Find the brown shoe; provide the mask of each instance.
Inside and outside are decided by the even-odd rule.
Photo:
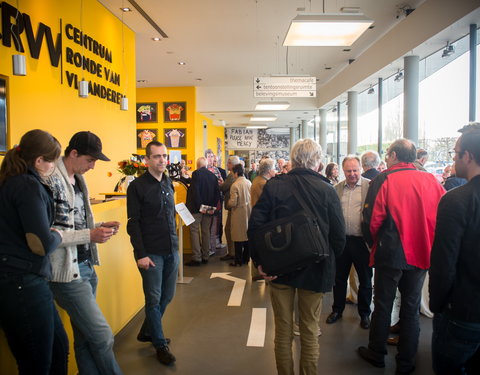
[[[391,325],[389,330],[391,334],[399,334],[400,332],[400,325],[398,321],[395,325],[392,326]]]
[[[176,360],[175,356],[170,352],[169,347],[166,345],[160,347],[156,349],[157,359],[163,364],[168,366],[173,364]]]
[[[393,346],[398,346],[399,341],[399,337],[401,336],[394,336],[396,337],[391,337],[387,339],[387,344]]]

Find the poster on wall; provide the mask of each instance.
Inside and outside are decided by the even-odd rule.
[[[228,148],[232,150],[245,149],[254,149],[258,148],[257,135],[257,129],[237,128],[231,128],[226,131]]]
[[[156,123],[158,118],[157,116],[158,112],[157,107],[157,103],[136,103],[136,113],[137,123]]]
[[[170,163],[175,164],[180,163],[180,161],[182,158],[182,156],[181,151],[177,150],[170,150],[169,153],[169,159]]]
[[[157,139],[158,134],[158,130],[156,129],[137,129],[137,149],[145,149],[148,143],[152,141]]]
[[[186,128],[166,128],[168,129],[164,129],[164,144],[169,148],[186,148]]]
[[[6,81],[0,77],[0,153],[3,153],[7,151],[7,132],[6,111]]]
[[[164,118],[164,122],[168,123],[169,122],[186,122],[186,102],[163,102]]]

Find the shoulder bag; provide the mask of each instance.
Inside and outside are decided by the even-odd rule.
[[[328,243],[320,230],[316,216],[312,212],[299,193],[296,184],[292,184],[293,192],[294,196],[301,205],[302,209],[292,215],[276,219],[260,227],[254,232],[253,237],[254,245],[259,258],[259,262],[264,272],[270,275],[281,275],[290,273],[301,269],[315,262],[320,262],[324,259],[329,256],[329,248]]]

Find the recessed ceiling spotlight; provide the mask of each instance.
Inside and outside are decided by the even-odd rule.
[[[148,81],[144,79],[141,80],[137,80],[137,83],[145,83]]]
[[[349,52],[352,50],[350,48],[346,48],[341,51],[345,52]]]
[[[124,7],[120,8],[121,11],[126,12],[131,12],[132,10],[132,9],[127,7]]]
[[[166,54],[172,54],[175,52],[171,51],[166,51]]]
[[[177,63],[179,64],[177,65],[183,65],[181,66],[186,65],[186,63],[182,61],[181,61]]]
[[[202,81],[202,79],[201,78],[197,78],[194,80],[198,81]]]
[[[376,26],[372,25],[371,26],[370,25],[368,29],[372,29]]]
[[[152,37],[151,39],[154,41],[159,41],[162,39],[159,37]]]

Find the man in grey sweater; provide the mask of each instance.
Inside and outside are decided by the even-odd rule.
[[[113,334],[106,320],[96,302],[96,291],[98,280],[93,265],[99,265],[97,243],[105,243],[112,235],[116,234],[120,223],[116,221],[95,224],[90,204],[88,189],[83,174],[93,168],[97,160],[110,161],[103,153],[100,139],[94,133],[83,131],[74,135],[65,151],[65,156],[58,161],[56,169],[47,182],[53,191],[55,199],[55,227],[63,232],[63,241],[50,256],[53,277],[50,285],[57,303],[68,313],[73,327],[75,356],[80,375],[105,374],[122,374],[113,352]]]

